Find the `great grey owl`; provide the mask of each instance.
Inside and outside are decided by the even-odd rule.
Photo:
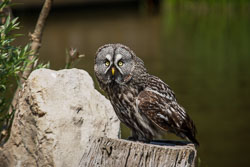
[[[136,56],[134,52],[127,47],[121,44],[106,44],[98,49],[95,59],[94,71],[100,86],[106,93],[120,121],[130,128],[132,132],[131,140],[149,142],[155,137],[156,137],[164,131],[171,132],[182,138],[186,139],[197,145],[200,145],[196,139],[196,129],[193,122],[183,108],[178,104],[174,93],[167,84],[157,77],[149,74],[146,69],[142,60]]]

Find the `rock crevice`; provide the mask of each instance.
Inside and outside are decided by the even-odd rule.
[[[76,69],[55,71],[46,69],[40,69],[32,72],[21,90],[17,108],[13,123],[10,137],[8,141],[0,150],[0,167],[28,166],[77,166],[81,158],[82,154],[89,146],[89,141],[92,136],[106,136],[112,138],[118,138],[120,131],[120,123],[109,101],[94,88],[93,80],[86,71]]]

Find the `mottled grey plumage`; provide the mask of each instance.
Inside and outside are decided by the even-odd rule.
[[[108,44],[99,48],[96,56],[94,70],[100,86],[107,94],[119,119],[132,130],[132,135],[130,139],[148,142],[151,140],[163,131],[171,132],[198,145],[198,142],[195,137],[196,133],[196,129],[193,122],[181,106],[177,102],[174,93],[167,84],[157,77],[149,74],[146,69],[142,60],[138,57],[126,46],[119,44]]]

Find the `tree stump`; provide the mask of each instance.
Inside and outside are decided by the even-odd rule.
[[[119,139],[114,139],[103,137],[97,137],[92,139],[91,145],[83,155],[78,167],[92,167],[96,166],[100,167],[104,166],[105,167],[158,167],[194,167],[197,153],[195,148],[193,144],[189,144],[186,142],[180,142],[176,144],[170,143],[165,143],[153,142],[156,144],[148,144],[139,142],[135,142]],[[161,145],[155,145],[159,143]]]

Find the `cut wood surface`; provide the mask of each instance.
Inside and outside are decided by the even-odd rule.
[[[153,142],[161,145],[152,144],[148,144],[139,142],[134,142],[126,140],[118,139],[114,139],[103,137],[97,137],[92,139],[91,144],[87,150],[83,155],[81,160],[79,164],[79,167],[115,167],[166,167],[191,167],[195,166],[195,161],[197,153],[195,148],[193,144],[189,144],[184,142],[180,142],[176,144],[171,143]]]

